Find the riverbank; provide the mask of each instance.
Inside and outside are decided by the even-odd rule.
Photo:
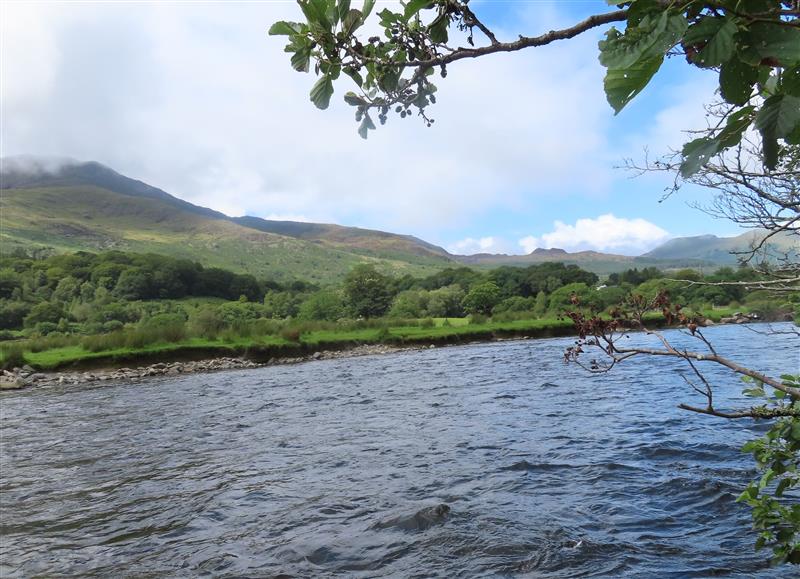
[[[144,348],[89,352],[78,346],[26,353],[25,364],[0,372],[0,390],[13,390],[35,385],[75,384],[121,380],[136,381],[156,376],[170,376],[202,372],[254,368],[283,364],[293,364],[314,360],[360,356],[461,344],[516,339],[536,339],[575,335],[571,320],[546,319],[461,325],[445,325],[431,328],[401,327],[362,330],[347,332],[311,332],[291,341],[276,336],[242,339],[236,342],[218,342],[197,339],[176,343],[153,344]],[[664,327],[664,318],[653,317],[650,321],[654,327]],[[743,323],[743,319],[733,318],[722,323]]]
[[[258,362],[242,357],[226,357],[167,363],[161,362],[133,368],[124,367],[100,368],[85,371],[75,370],[60,372],[41,372],[28,365],[10,370],[0,370],[0,390],[17,390],[34,386],[72,385],[119,380],[125,380],[133,382],[160,376],[175,376],[187,374],[259,368],[268,366],[287,365],[311,361],[385,354],[430,348],[436,348],[434,344],[401,347],[381,344],[355,346],[348,349],[317,351],[312,354],[295,357],[271,358],[264,362]]]

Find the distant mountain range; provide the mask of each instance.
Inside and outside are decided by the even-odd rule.
[[[571,262],[601,275],[634,267],[654,266],[665,269],[684,267],[713,267],[737,262],[729,252],[748,248],[753,232],[730,238],[707,236],[673,239],[643,256],[635,257],[587,251],[571,253],[558,249],[538,249],[527,255],[482,254],[466,256],[452,255],[442,248],[412,236],[339,225],[268,220],[250,216],[234,217],[181,200],[155,187],[127,177],[97,162],[62,161],[57,163],[31,157],[2,159],[0,208],[2,223],[0,234],[4,253],[18,247],[51,247],[59,251],[119,249],[129,251],[152,252],[189,258],[211,266],[218,266],[279,280],[302,279],[323,283],[342,278],[355,264],[369,262],[397,274],[425,275],[444,268],[463,265],[485,269],[505,265],[521,266],[551,261]],[[781,250],[792,246],[788,237],[773,241]]]

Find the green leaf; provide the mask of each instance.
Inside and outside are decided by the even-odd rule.
[[[752,95],[753,87],[758,79],[758,68],[742,62],[737,58],[731,58],[729,61],[722,64],[719,76],[720,87],[721,93],[726,102],[737,105],[742,105],[746,103]]]
[[[364,117],[358,129],[358,133],[363,139],[367,139],[369,130],[374,130],[376,127],[374,123],[368,113],[364,115]]]
[[[794,96],[800,97],[800,66],[796,66],[792,68],[784,70],[781,74],[781,90],[785,93]]]
[[[698,138],[687,143],[683,146],[682,153],[683,160],[680,167],[680,173],[683,178],[687,178],[694,174],[703,166],[719,151],[720,147],[719,143],[716,139],[710,138]]]
[[[702,47],[691,59],[694,64],[706,68],[718,66],[728,61],[733,56],[735,46],[734,37],[738,30],[736,23],[732,17],[704,17],[688,29],[683,38],[683,46],[698,46]]]
[[[345,36],[349,37],[363,24],[363,17],[361,11],[352,8],[344,17],[342,20],[342,30]]]
[[[332,26],[327,13],[328,5],[326,0],[298,0],[298,4],[306,17],[308,21],[309,25],[317,25],[330,33]]]
[[[293,54],[291,58],[291,66],[296,70],[300,72],[309,72],[311,49],[307,47],[304,48],[300,49]]]
[[[362,97],[351,91],[349,91],[344,95],[344,99],[346,103],[352,106],[362,106],[368,103]]]
[[[755,126],[763,134],[767,133],[776,138],[784,138],[794,131],[800,120],[800,97],[787,94],[779,94],[768,98],[764,103],[755,120]]]
[[[435,43],[442,44],[448,42],[448,27],[449,21],[447,17],[443,15],[440,15],[434,20],[428,28],[430,39]]]
[[[348,67],[344,69],[345,74],[346,74],[360,87],[362,87],[364,83],[363,79],[360,73],[356,70],[352,69]]]
[[[407,21],[412,17],[417,14],[420,10],[430,8],[435,4],[430,0],[411,0],[406,4],[404,12],[404,16]]]
[[[327,109],[334,91],[332,80],[329,75],[322,75],[312,88],[310,94],[310,100],[320,109]]]
[[[304,25],[300,23],[284,21],[277,21],[269,28],[268,35],[287,35],[302,34]]]
[[[644,60],[651,61],[657,57],[661,57],[676,44],[686,30],[687,24],[686,19],[680,14],[662,10],[658,16],[652,15],[645,16],[637,26],[627,28],[624,34],[613,28],[607,32],[606,39],[599,42],[600,55],[599,57],[601,64],[610,69],[627,68]]]
[[[763,63],[772,66],[788,67],[800,64],[800,29],[785,25],[761,22],[757,22],[750,25],[748,32],[739,39],[748,49],[752,49],[761,59],[776,61]]]
[[[337,13],[339,21],[343,21],[350,10],[350,0],[338,0],[337,7]]]
[[[609,68],[604,80],[604,88],[608,102],[617,114],[645,87],[660,67],[663,61],[663,56],[659,56],[649,60],[638,62],[625,68]]]
[[[365,0],[362,11],[363,16],[362,17],[362,24],[368,18],[375,4],[375,0]]]
[[[720,150],[735,146],[740,142],[743,134],[753,121],[755,110],[755,106],[747,106],[731,114],[728,118],[725,126],[715,138],[719,144]]]

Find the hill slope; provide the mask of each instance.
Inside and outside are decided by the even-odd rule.
[[[370,262],[395,273],[423,274],[435,271],[452,263],[445,251],[410,237],[337,226],[314,226],[319,230],[304,237],[279,234],[281,223],[253,218],[231,218],[221,213],[180,200],[159,189],[121,175],[97,163],[67,164],[55,170],[19,163],[5,162],[2,177],[2,229],[1,236],[4,252],[19,246],[49,246],[59,250],[98,250],[113,249],[154,252],[197,260],[207,265],[220,266],[275,279],[303,279],[323,283],[341,278],[357,263]],[[347,244],[348,238],[360,239],[360,243]]]
[[[646,258],[664,259],[687,258],[704,260],[720,264],[734,265],[738,262],[736,253],[747,252],[753,245],[755,240],[759,240],[764,236],[764,231],[749,231],[738,236],[721,238],[713,235],[705,235],[672,239],[642,256]],[[787,254],[794,259],[800,258],[800,249],[797,237],[784,233],[771,237],[766,246],[766,255],[773,259]]]
[[[468,256],[454,256],[457,260],[466,265],[477,267],[488,268],[503,266],[525,266],[549,262],[561,262],[567,264],[572,264],[601,275],[606,275],[613,272],[618,272],[631,268],[656,267],[660,269],[677,269],[689,267],[714,267],[714,263],[707,260],[678,256],[663,259],[609,254],[593,251],[584,251],[569,253],[562,249],[537,249],[528,254],[522,255],[488,254],[479,254]]]
[[[743,251],[750,247],[755,231],[727,239],[710,235],[673,239],[640,257],[585,251],[570,253],[560,249],[538,249],[526,255],[483,254],[459,256],[412,236],[338,225],[267,220],[253,216],[234,217],[181,200],[155,187],[120,174],[99,163],[22,157],[3,159],[0,239],[4,253],[20,246],[45,246],[64,251],[113,249],[154,252],[193,259],[206,265],[218,266],[280,280],[299,278],[324,284],[342,278],[355,264],[369,262],[395,274],[422,275],[460,264],[485,269],[506,265],[524,266],[547,262],[573,264],[602,275],[631,268],[656,267],[667,270],[688,267],[710,268],[737,263],[732,251]],[[797,241],[784,234],[771,240],[773,253],[791,251],[798,257]]]

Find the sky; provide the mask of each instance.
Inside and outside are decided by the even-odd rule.
[[[3,0],[0,4],[0,156],[39,155],[97,161],[188,201],[233,215],[334,223],[412,234],[457,253],[527,253],[538,247],[639,255],[672,237],[703,234],[735,235],[737,226],[689,207],[708,199],[708,193],[688,186],[662,202],[667,175],[638,176],[617,167],[626,159],[666,153],[688,140],[684,130],[704,126],[703,103],[713,99],[716,74],[691,68],[680,58],[668,60],[652,83],[617,117],[605,101],[596,47],[603,30],[544,47],[455,63],[440,82],[430,129],[421,120],[392,117],[365,141],[357,135],[353,109],[340,99],[352,86],[342,77],[328,111],[317,110],[307,98],[315,77],[291,70],[283,37],[268,37],[267,28],[276,20],[301,20],[300,10],[293,1],[235,2],[47,2]],[[473,0],[471,7],[503,40],[568,26],[590,14],[609,10],[605,0]]]

